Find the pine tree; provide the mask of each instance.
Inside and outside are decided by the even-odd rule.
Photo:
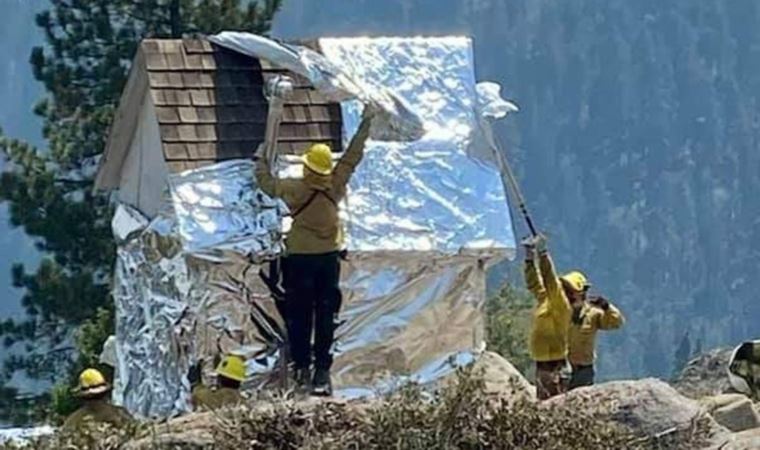
[[[530,293],[505,284],[497,295],[490,298],[486,305],[486,322],[487,344],[488,349],[494,351],[507,359],[524,375],[530,377],[533,373],[533,364],[528,347],[528,340],[532,317],[532,312],[534,301]]]
[[[27,317],[23,320],[6,320],[0,324],[0,333],[6,346],[21,342],[26,344],[26,355],[8,359],[4,372],[5,380],[17,370],[23,370],[33,378],[57,381],[87,365],[97,365],[97,356],[103,340],[113,329],[113,314],[109,286],[115,251],[110,231],[111,205],[108,196],[93,192],[93,180],[99,154],[103,151],[108,129],[128,73],[129,65],[141,39],[149,37],[177,37],[216,33],[225,29],[245,30],[265,34],[282,0],[51,0],[51,8],[37,16],[37,25],[44,30],[47,45],[33,49],[30,60],[35,78],[43,84],[48,94],[35,108],[35,113],[42,117],[47,149],[43,150],[0,134],[0,150],[9,160],[9,169],[0,176],[0,201],[8,201],[12,225],[22,227],[45,256],[37,269],[31,272],[21,265],[13,267],[13,285],[24,290],[22,302]]]

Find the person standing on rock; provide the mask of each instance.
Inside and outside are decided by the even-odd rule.
[[[319,143],[312,145],[303,156],[303,179],[279,178],[272,175],[266,157],[259,157],[256,168],[256,177],[259,188],[270,196],[281,198],[290,208],[293,224],[285,240],[286,254],[283,263],[283,271],[290,349],[295,368],[295,380],[301,389],[307,389],[311,382],[312,395],[332,395],[330,374],[335,325],[342,297],[339,285],[340,273],[340,257],[343,246],[343,231],[338,214],[338,204],[345,197],[348,181],[363,157],[364,148],[369,135],[374,109],[365,105],[362,120],[345,153],[333,168],[332,151],[328,145]],[[315,372],[311,379],[312,356],[314,360]],[[312,347],[312,330],[314,330],[314,346]]]
[[[571,390],[579,387],[594,385],[595,340],[597,331],[616,329],[622,326],[624,322],[624,318],[621,312],[605,298],[600,296],[588,299],[587,295],[590,285],[585,275],[578,271],[571,271],[560,278],[565,295],[569,300],[572,307],[572,313],[569,332],[568,349],[568,359],[572,368],[572,372],[569,386]]]
[[[536,364],[536,387],[538,400],[543,400],[565,392],[567,375],[568,333],[572,310],[554,266],[553,262],[546,248],[546,238],[542,234],[523,240],[525,251],[525,277],[526,285],[537,301],[533,314],[533,320],[529,346],[531,355]],[[536,255],[539,263],[535,263]]]

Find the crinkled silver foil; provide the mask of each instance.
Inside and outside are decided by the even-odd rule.
[[[427,132],[422,139],[409,143],[369,141],[364,160],[351,180],[349,193],[342,216],[347,226],[350,248],[357,251],[431,251],[452,254],[463,252],[475,255],[496,250],[512,255],[515,243],[508,203],[498,170],[473,158],[473,146],[480,131],[478,116],[479,107],[470,39],[461,37],[435,38],[320,38],[320,47],[329,60],[352,68],[358,77],[391,89],[423,118]],[[346,101],[343,105],[343,121],[347,136],[352,136],[358,126],[361,104]]]
[[[189,366],[188,355],[194,353],[194,341],[188,321],[189,306],[186,301],[191,283],[182,249],[182,245],[173,214],[162,213],[130,240],[118,246],[113,291],[116,310],[116,352],[118,364],[118,376],[114,381],[113,399],[115,403],[125,406],[132,413],[144,418],[166,417],[188,409],[189,399],[186,375]],[[116,217],[122,219],[113,223],[115,233],[126,220],[134,224],[145,221],[139,212],[125,205],[120,205]]]
[[[250,373],[270,373],[284,338],[276,311],[267,290],[259,280],[257,263],[278,256],[282,250],[281,221],[288,208],[279,200],[273,200],[254,187],[252,161],[239,160],[226,162],[170,176],[168,202],[157,217],[150,222],[136,210],[126,205],[118,206],[112,224],[114,235],[119,243],[115,272],[114,297],[116,304],[117,370],[118,378],[115,382],[114,401],[138,416],[148,418],[164,417],[190,410],[189,386],[186,377],[189,365],[204,357],[208,369],[217,355],[233,351],[242,351],[249,358]]]
[[[224,259],[224,253],[249,256],[259,261],[271,258],[281,253],[281,226],[282,216],[287,213],[287,208],[282,201],[272,199],[254,187],[253,162],[245,160],[234,160],[170,176],[171,203],[177,219],[184,252],[214,260]]]
[[[370,79],[365,79],[355,72],[350,65],[328,60],[321,54],[302,46],[280,43],[252,33],[226,31],[208,38],[211,42],[253,57],[267,60],[276,65],[308,78],[319,92],[331,101],[340,102],[358,98],[362,103],[374,105],[379,111],[378,123],[371,130],[371,136],[376,139],[408,141],[419,139],[425,132],[421,119],[408,104],[391,89]]]
[[[484,324],[482,310],[485,299],[486,261],[465,257],[436,256],[429,253],[371,252],[356,254],[342,267],[343,308],[340,317],[342,323],[337,331],[333,379],[339,394],[350,397],[371,395],[387,391],[402,382],[413,381],[423,384],[430,383],[458,366],[471,362],[484,345]]]
[[[483,304],[485,300],[485,274],[489,265],[514,252],[515,244],[507,201],[497,170],[472,157],[472,148],[488,141],[477,139],[483,108],[476,93],[470,41],[464,38],[322,39],[325,58],[338,67],[349,67],[363,79],[391,90],[425,120],[426,136],[412,143],[369,141],[365,158],[350,183],[349,192],[340,209],[347,232],[351,259],[343,263],[341,283],[344,299],[335,348],[334,385],[343,396],[369,395],[390,389],[404,381],[432,382],[457,366],[471,362],[483,348]],[[149,224],[130,208],[121,206],[114,219],[114,233],[119,243],[114,292],[117,308],[117,352],[119,373],[114,399],[142,417],[163,417],[188,410],[189,387],[185,377],[189,364],[203,358],[208,376],[217,357],[225,353],[239,353],[248,358],[246,389],[259,389],[279,383],[285,335],[277,306],[257,274],[265,262],[282,251],[279,223],[285,208],[256,190],[251,161],[232,161],[172,176],[164,210]],[[345,136],[350,137],[358,126],[360,105],[344,103]],[[280,157],[281,173],[300,174],[300,166]]]

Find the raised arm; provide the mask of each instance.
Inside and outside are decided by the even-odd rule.
[[[526,286],[536,299],[539,304],[546,301],[547,294],[543,284],[543,282],[537,268],[535,260],[531,257],[525,259],[525,266],[524,273]]]
[[[279,197],[292,208],[295,195],[295,191],[294,180],[290,179],[280,179],[272,175],[268,160],[263,153],[263,143],[256,152],[257,156],[255,168],[255,174],[257,185],[261,190],[271,197]]]
[[[570,311],[570,305],[565,295],[551,257],[546,250],[539,252],[539,267],[544,286],[547,292],[547,296],[551,304],[551,309]]]
[[[279,197],[281,193],[277,192],[278,183],[276,178],[271,173],[271,169],[268,161],[263,151],[263,143],[256,152],[257,158],[255,166],[255,174],[257,185],[260,189],[270,196],[275,197]]]
[[[561,283],[555,269],[553,261],[547,250],[539,253],[539,267],[544,286],[549,295],[554,295],[563,294]]]
[[[623,325],[625,320],[624,317],[618,308],[611,304],[608,304],[608,308],[603,310],[603,314],[599,316],[599,321],[598,328],[603,330],[618,329]]]
[[[333,182],[335,186],[345,186],[358,165],[363,158],[365,145],[370,133],[371,120],[374,114],[371,110],[371,106],[365,106],[365,111],[362,117],[362,120],[357,131],[350,142],[346,151],[337,163],[333,173]]]

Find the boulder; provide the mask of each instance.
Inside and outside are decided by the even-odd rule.
[[[716,450],[755,450],[760,449],[760,428],[753,429],[733,434],[727,442],[715,447]]]
[[[485,392],[489,398],[499,401],[505,401],[508,405],[519,400],[535,401],[536,397],[535,388],[523,375],[519,370],[506,359],[497,353],[486,351],[480,354],[471,368],[476,376],[481,377],[485,385]],[[457,381],[458,375],[455,371],[444,376],[425,386],[425,390],[434,390],[449,386]]]
[[[671,383],[681,394],[691,398],[698,399],[707,396],[713,396],[732,391],[730,384],[728,380],[727,369],[732,351],[732,349],[715,349],[691,360],[676,378]]]
[[[553,398],[543,403],[542,407],[550,408],[556,404],[565,404],[591,415],[599,420],[611,422],[625,426],[644,439],[660,439],[680,433],[694,433],[698,431],[704,434],[706,442],[725,441],[730,433],[715,421],[698,402],[682,395],[669,385],[658,379],[649,378],[633,381],[615,381],[574,390],[564,395]]]
[[[482,373],[487,394],[499,397],[515,398],[519,397],[534,400],[536,396],[535,391],[535,387],[506,359],[496,353],[490,352],[484,352],[478,359],[474,367],[475,371],[479,371]]]
[[[704,406],[717,422],[732,431],[738,432],[754,428],[760,427],[760,416],[749,398],[741,394],[724,394],[722,395],[707,397],[700,399],[700,403]]]
[[[214,412],[198,412],[175,418],[159,424],[148,424],[146,432],[125,446],[125,450],[145,450],[157,448],[174,448],[191,449],[201,449],[210,448],[214,445],[213,429],[217,419]]]

